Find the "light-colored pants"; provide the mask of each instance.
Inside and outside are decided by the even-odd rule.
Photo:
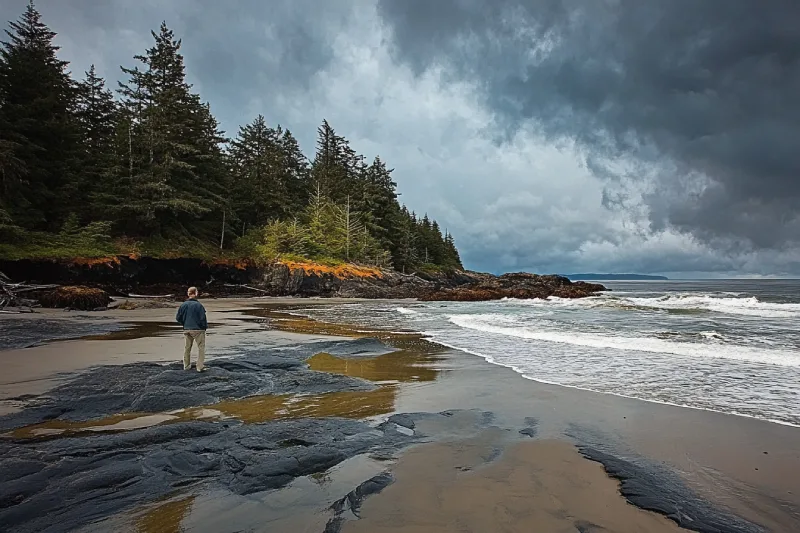
[[[206,332],[203,330],[185,330],[184,333],[185,338],[184,365],[184,369],[187,370],[191,367],[190,356],[193,342],[196,342],[199,352],[196,365],[198,372],[204,368],[205,350],[205,340]]]

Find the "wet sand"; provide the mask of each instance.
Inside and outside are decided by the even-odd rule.
[[[436,406],[447,405],[481,409],[495,413],[495,423],[501,427],[512,426],[527,417],[536,418],[538,438],[563,439],[666,469],[677,476],[695,494],[726,510],[774,531],[800,531],[800,429],[748,418],[647,402],[540,383],[523,378],[510,369],[485,363],[482,358],[451,351],[439,366],[441,371],[435,385],[420,384],[399,390],[395,409],[399,412],[427,411]]]
[[[82,529],[86,531],[120,530],[143,531],[283,531],[322,531],[330,520],[332,504],[370,476],[389,470],[396,481],[342,516],[341,531],[602,531],[674,531],[680,528],[664,516],[634,507],[620,494],[619,483],[605,473],[601,464],[584,458],[576,446],[608,452],[674,476],[681,483],[661,488],[675,500],[699,497],[723,512],[731,513],[775,532],[800,529],[800,429],[756,420],[650,403],[538,383],[476,357],[406,337],[391,352],[355,361],[321,352],[307,361],[311,369],[362,378],[379,385],[373,392],[334,393],[312,396],[270,395],[223,402],[167,417],[233,417],[249,423],[296,417],[346,417],[382,420],[394,413],[473,409],[494,414],[489,427],[480,428],[458,417],[415,429],[430,436],[431,443],[414,446],[395,462],[353,457],[325,473],[321,479],[299,478],[286,488],[246,498],[200,490],[181,492],[167,502],[147,506]],[[63,341],[21,350],[0,351],[6,370],[0,380],[0,398],[43,393],[64,377],[53,374],[75,372],[92,365],[171,360],[181,349],[180,331],[159,328],[155,337]],[[274,312],[239,313],[258,301],[219,301],[207,303],[210,321],[220,324],[209,337],[209,359],[234,356],[240,343],[254,341],[269,345],[289,345],[322,338],[321,333],[343,337],[370,334],[353,328],[323,325],[288,317],[276,322]],[[26,430],[98,431],[118,423],[114,430],[132,430],[143,425],[172,422],[161,413],[142,413],[135,416],[61,427],[30,428]],[[114,318],[134,322],[167,323],[175,313],[171,308],[112,312]],[[274,318],[266,331],[251,320],[254,314]],[[273,302],[282,305],[307,305],[319,302],[290,300]]]
[[[517,443],[508,447],[498,459],[484,466],[485,458],[492,454],[491,435],[482,435],[457,443],[439,443],[419,446],[403,455],[394,468],[396,481],[377,496],[367,500],[361,509],[361,520],[347,522],[342,531],[352,533],[434,533],[487,532],[527,533],[531,531],[563,532],[584,531],[612,531],[620,533],[670,532],[684,530],[665,517],[638,509],[619,497],[617,483],[608,477],[600,465],[585,460],[572,445],[562,440],[541,440]]]

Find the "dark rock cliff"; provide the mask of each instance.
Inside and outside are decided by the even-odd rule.
[[[260,295],[271,296],[373,298],[416,298],[427,300],[477,301],[504,298],[584,297],[606,289],[602,285],[572,281],[562,276],[543,276],[525,273],[506,274],[501,276],[473,272],[429,273],[405,274],[390,270],[379,270],[361,267],[326,267],[312,264],[282,263],[261,267],[239,264],[208,263],[198,259],[161,259],[120,257],[101,260],[63,262],[55,261],[0,261],[0,270],[14,280],[35,283],[82,285],[104,289],[111,295],[145,294],[158,295],[173,294],[177,300],[183,297],[186,287],[194,285],[208,296]]]

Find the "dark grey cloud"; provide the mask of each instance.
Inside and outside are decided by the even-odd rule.
[[[572,1],[502,0],[488,3],[474,0],[379,0],[379,12],[391,30],[394,55],[420,73],[445,65],[460,78],[476,80],[484,88],[485,101],[510,133],[531,119],[548,139],[567,138],[577,140],[598,171],[600,161],[636,158],[646,171],[638,180],[647,182],[646,201],[653,231],[674,227],[716,247],[736,245],[778,249],[800,241],[800,23],[800,3],[793,0],[752,1],[748,0],[638,0]],[[609,204],[620,190],[606,194]],[[619,189],[622,182],[617,180],[608,186]]]

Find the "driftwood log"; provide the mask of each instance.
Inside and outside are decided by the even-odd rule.
[[[9,308],[23,309],[24,308],[31,312],[33,307],[38,307],[39,303],[37,299],[24,297],[21,295],[37,291],[52,289],[59,287],[56,285],[35,285],[24,283],[16,283],[11,281],[4,273],[0,272],[0,312],[18,312],[16,311],[10,311]]]
[[[258,288],[243,284],[231,284],[225,283],[224,286],[227,287],[242,288],[250,290],[268,294],[270,293],[270,291]]]

